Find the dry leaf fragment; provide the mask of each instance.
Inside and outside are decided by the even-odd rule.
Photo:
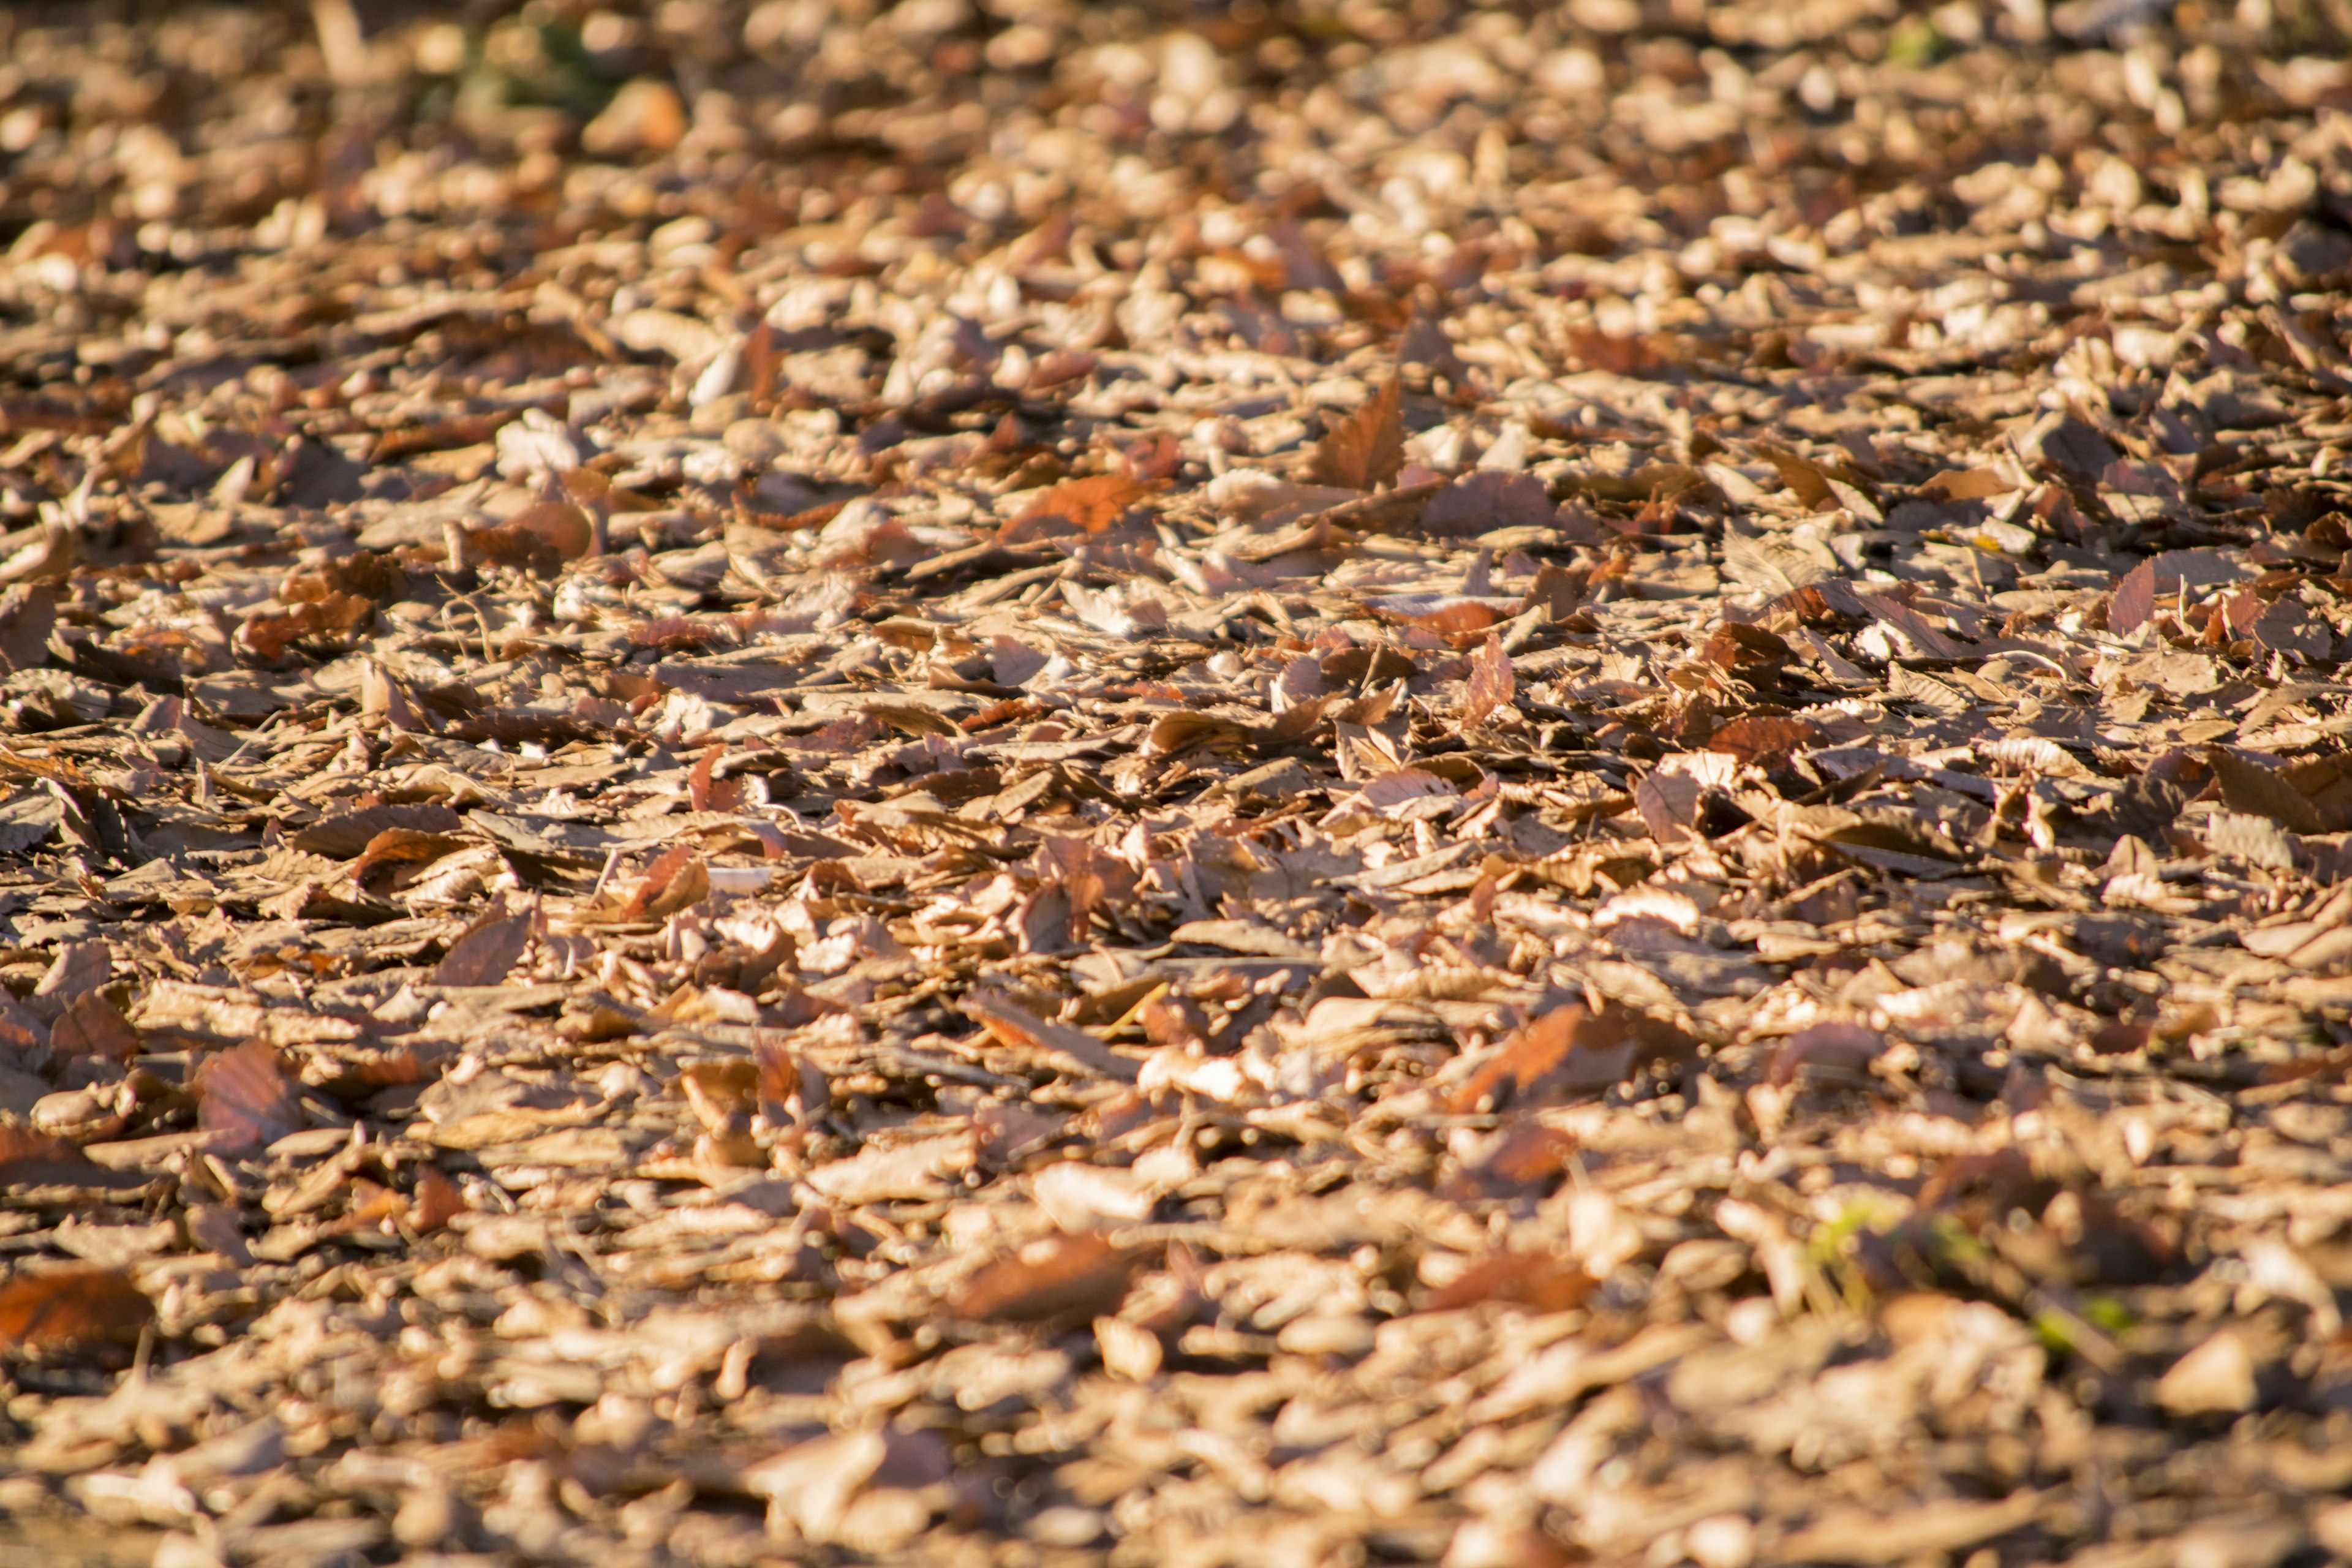
[[[1332,426],[1318,442],[1307,475],[1311,481],[1367,492],[1396,477],[1402,466],[1403,438],[1401,407],[1401,384],[1391,377],[1362,405]]]
[[[0,1351],[16,1354],[52,1354],[103,1345],[134,1344],[153,1318],[153,1307],[123,1270],[117,1268],[74,1268],[17,1276],[0,1287]]]

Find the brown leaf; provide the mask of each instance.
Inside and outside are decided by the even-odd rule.
[[[74,1000],[52,1026],[51,1048],[61,1056],[87,1056],[124,1063],[140,1053],[140,1035],[102,991],[91,989]]]
[[[1066,893],[1069,908],[1068,936],[1071,942],[1082,942],[1090,935],[1092,917],[1097,910],[1121,903],[1134,896],[1139,875],[1128,862],[1084,840],[1047,834],[1040,838],[1039,865]]]
[[[0,1184],[16,1186],[133,1187],[144,1185],[149,1177],[139,1172],[118,1172],[97,1164],[67,1141],[16,1126],[0,1126]]]
[[[1197,748],[1230,752],[1244,748],[1251,737],[1251,731],[1236,721],[1208,713],[1180,711],[1161,714],[1154,722],[1144,742],[1145,753],[1154,756],[1173,756]]]
[[[199,1125],[209,1136],[209,1146],[217,1153],[249,1152],[300,1129],[305,1122],[289,1078],[274,1049],[257,1039],[208,1058],[198,1068],[193,1083],[199,1105]]]
[[[434,804],[394,805],[378,805],[329,815],[292,837],[295,849],[341,860],[367,853],[379,835],[396,829],[436,835],[454,834],[463,826],[463,819],[448,806]]]
[[[1837,504],[1837,498],[1828,477],[1812,462],[1794,452],[1768,442],[1755,442],[1751,449],[1778,470],[1783,484],[1809,509],[1819,510],[1832,508]]]
[[[2300,835],[2325,835],[2352,829],[2352,765],[2340,756],[2278,768],[2269,767],[2233,749],[2216,746],[2207,752],[2224,800],[2231,810],[2269,818]]]
[[[331,593],[317,601],[295,605],[283,614],[261,614],[248,617],[238,628],[237,641],[261,660],[273,663],[282,659],[294,643],[310,639],[341,638],[367,623],[376,611],[373,601],[352,595]]]
[[[1014,1255],[984,1267],[963,1283],[948,1302],[950,1312],[962,1319],[1025,1322],[1054,1321],[1085,1322],[1118,1309],[1142,1258],[1094,1233],[1055,1235],[1027,1243]]]
[[[465,532],[460,539],[460,564],[482,564],[512,567],[544,579],[560,574],[564,558],[561,550],[537,531],[512,525],[490,525]]]
[[[2176,601],[2183,589],[2197,590],[2230,582],[2240,569],[2229,556],[2216,550],[2168,551],[2138,563],[2117,583],[2108,604],[2108,628],[2119,634],[2127,634],[2150,619],[2158,609]]]
[[[507,519],[506,528],[525,532],[543,542],[561,561],[573,561],[590,553],[594,542],[593,522],[583,507],[567,502],[543,500],[529,505]]]
[[[1065,1024],[1041,1019],[1003,997],[988,992],[974,992],[962,998],[961,1009],[1006,1047],[1032,1054],[1056,1069],[1082,1077],[1099,1077],[1129,1083],[1136,1081],[1140,1070],[1137,1062],[1117,1055],[1090,1035]]]
[[[533,921],[527,913],[488,919],[477,923],[452,944],[433,973],[433,984],[463,987],[494,986],[501,983],[529,946]]]
[[[1498,636],[1490,633],[1482,646],[1471,656],[1471,673],[1467,680],[1460,717],[1465,728],[1478,726],[1512,700],[1516,692],[1516,682],[1510,660],[1504,651]]]
[[[1717,727],[1707,740],[1706,749],[1732,755],[1742,763],[1771,768],[1786,763],[1794,752],[1822,744],[1826,737],[1818,727],[1803,720],[1773,716],[1750,716],[1735,719]]]
[[[16,1277],[0,1288],[0,1350],[12,1353],[56,1353],[102,1345],[134,1344],[153,1319],[152,1306],[121,1268],[74,1268]]]
[[[1549,526],[1556,521],[1557,511],[1542,481],[1529,475],[1483,470],[1462,479],[1432,497],[1408,532],[1436,537],[1472,537],[1498,529]]]
[[[1767,1076],[1769,1083],[1782,1086],[1804,1077],[1847,1084],[1866,1083],[1869,1066],[1885,1047],[1885,1038],[1873,1030],[1853,1023],[1829,1023],[1812,1026],[1787,1038],[1773,1054]]]
[[[1402,432],[1400,382],[1391,378],[1360,407],[1333,426],[1318,442],[1308,471],[1310,481],[1368,491],[1395,478],[1402,465]]]
[[[11,671],[38,668],[47,661],[47,643],[56,624],[59,590],[51,584],[11,585],[0,597],[0,670]]]

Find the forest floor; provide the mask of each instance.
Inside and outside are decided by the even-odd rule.
[[[1786,1564],[2272,1568],[2352,1555],[2352,70],[2340,5],[2153,0],[1571,0],[1564,5],[908,0],[47,5],[0,7],[0,1564],[110,1560],[171,1568],[911,1563],[1011,1568]]]

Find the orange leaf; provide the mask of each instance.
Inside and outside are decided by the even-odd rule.
[[[1559,1312],[1579,1306],[1598,1283],[1580,1266],[1548,1254],[1502,1253],[1485,1258],[1433,1295],[1425,1309],[1432,1311],[1455,1310],[1489,1300],[1518,1303],[1539,1312]]]
[[[134,1343],[153,1317],[152,1304],[121,1269],[89,1268],[19,1276],[0,1286],[0,1347],[12,1352],[51,1352],[107,1343]]]
[[[1402,434],[1400,384],[1392,379],[1356,411],[1334,426],[1318,442],[1308,473],[1311,481],[1368,491],[1394,478],[1402,466]]]
[[[457,1215],[467,1212],[468,1206],[461,1194],[436,1167],[427,1164],[419,1170],[411,1204],[408,1222],[418,1235],[428,1234],[446,1227]]]
[[[1088,533],[1103,532],[1117,524],[1154,487],[1126,475],[1104,474],[1066,481],[1042,491],[1002,532],[1007,543],[1076,531]]]
[[[692,808],[698,812],[730,812],[740,810],[745,799],[746,784],[741,778],[720,780],[714,777],[717,764],[728,749],[722,744],[707,748],[689,773],[689,791]]]

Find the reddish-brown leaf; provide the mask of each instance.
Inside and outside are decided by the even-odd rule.
[[[385,866],[402,867],[418,870],[466,846],[467,840],[455,835],[433,833],[394,827],[373,836],[350,870],[352,879],[364,885],[372,873]]]
[[[1885,1048],[1885,1037],[1864,1026],[1849,1023],[1828,1023],[1811,1026],[1786,1039],[1773,1055],[1767,1077],[1770,1084],[1784,1085],[1804,1077],[1836,1082],[1866,1081],[1869,1066]]]
[[[717,765],[728,750],[723,744],[711,746],[703,752],[689,773],[689,793],[692,808],[698,812],[732,812],[741,809],[746,796],[746,783],[741,778],[718,779],[714,776]]]
[[[1139,1254],[1123,1250],[1100,1235],[1083,1233],[1056,1235],[1028,1243],[1015,1254],[982,1268],[949,1300],[950,1310],[960,1318],[1009,1321],[1087,1321],[1117,1310],[1142,1260]]]
[[[679,844],[656,858],[618,915],[624,921],[657,920],[699,901],[709,890],[709,874],[702,859],[690,844]]]
[[[396,828],[434,835],[455,834],[463,825],[463,819],[448,806],[436,804],[368,806],[330,815],[296,834],[291,841],[296,849],[341,860],[362,855],[373,847],[378,836]]]
[[[199,1125],[209,1136],[210,1146],[215,1152],[242,1152],[262,1147],[303,1127],[303,1117],[290,1080],[275,1051],[257,1039],[208,1058],[195,1074],[194,1089],[199,1103]]]
[[[1440,1195],[1461,1201],[1543,1194],[1559,1182],[1580,1146],[1574,1133],[1524,1118],[1508,1126],[1482,1157],[1452,1175],[1440,1188]]]
[[[1509,1105],[1528,1105],[1546,1099],[1598,1093],[1619,1082],[1647,1061],[1685,1059],[1696,1052],[1696,1043],[1678,1027],[1612,1002],[1595,1015],[1576,1003],[1558,1007],[1528,1024],[1506,1040],[1500,1049],[1457,1089],[1449,1107],[1456,1114],[1485,1114]]]
[[[1426,1310],[1433,1311],[1456,1310],[1488,1301],[1510,1302],[1540,1312],[1564,1311],[1581,1304],[1598,1282],[1577,1263],[1545,1253],[1506,1253],[1486,1257],[1431,1296]]]
[[[134,1344],[154,1316],[152,1305],[123,1270],[113,1268],[79,1268],[16,1277],[0,1288],[0,1352],[53,1353],[110,1344]]]
[[[1314,482],[1367,491],[1395,478],[1402,465],[1402,431],[1400,384],[1392,378],[1361,406],[1332,426],[1318,442],[1307,476]]]
[[[0,1184],[17,1186],[131,1187],[144,1185],[148,1178],[144,1173],[114,1171],[96,1164],[67,1141],[15,1126],[0,1127]]]
[[[1706,742],[1706,750],[1730,754],[1741,763],[1769,766],[1783,763],[1796,751],[1821,744],[1826,737],[1819,728],[1803,720],[1771,716],[1753,716],[1736,719],[1716,728]]]

